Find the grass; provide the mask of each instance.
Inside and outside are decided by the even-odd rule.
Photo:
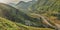
[[[30,26],[26,26],[22,24],[18,23],[16,24],[19,26],[21,26],[28,29],[29,30],[53,30],[55,29],[47,28],[39,28]]]
[[[0,16],[0,30],[52,30],[54,29],[46,28],[39,28],[28,26],[26,26],[22,24],[13,22],[4,18],[1,18]]]
[[[20,30],[20,29],[15,23],[8,20],[0,17],[0,30]]]

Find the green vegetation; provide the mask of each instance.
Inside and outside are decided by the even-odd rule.
[[[59,18],[60,18],[60,0],[38,0],[37,3],[33,5],[32,6],[31,8],[32,9],[31,12],[36,13],[33,15],[34,18],[35,16],[41,16],[42,15],[42,17],[44,17],[46,20],[48,20],[49,23],[52,24],[53,26],[57,26],[58,27],[59,26],[60,29],[60,26],[59,26],[60,25],[60,19]],[[38,15],[35,15],[35,14],[38,14]],[[59,24],[59,25],[56,25],[56,24]],[[32,16],[32,15],[31,15]],[[35,15],[35,16],[34,15]]]
[[[13,22],[6,19],[0,17],[0,30],[20,30],[20,28]]]
[[[30,8],[33,10],[32,13],[34,10],[34,13],[40,14],[44,14],[42,15],[46,14],[48,15],[46,16],[54,14],[59,14],[60,12],[60,0],[37,0],[39,1]]]
[[[26,1],[27,5],[21,9],[21,7],[20,8],[15,6],[13,8],[12,6],[6,4],[0,3],[0,30],[55,30],[57,29],[60,30],[60,0],[39,0],[33,4],[29,5],[29,3],[28,3]],[[26,11],[23,10],[25,7],[27,8]],[[26,6],[29,5],[28,7],[26,7]],[[25,4],[25,2],[23,4]],[[19,3],[18,5],[20,5]],[[32,6],[30,7],[30,6]],[[21,11],[22,10],[22,11]],[[28,10],[28,11],[27,10]]]
[[[38,28],[26,26],[18,23],[13,22],[7,19],[3,18],[0,17],[0,30],[41,30],[39,29],[43,30],[41,29],[45,30],[43,29],[49,30],[47,29],[52,30],[54,29],[46,28],[42,29],[44,28]]]
[[[27,23],[28,20],[30,21],[31,19],[29,20],[28,18],[31,18],[27,14],[25,14],[17,9],[15,8],[10,6],[2,3],[0,3],[0,30],[40,30],[40,29],[44,29],[45,30],[45,29],[48,30],[48,29],[53,30],[53,29],[50,29],[50,28],[35,28],[35,27],[26,26],[27,24],[25,24],[25,19]],[[30,24],[31,24],[31,21]],[[32,18],[33,19],[33,18]],[[20,23],[21,23],[21,24]],[[25,25],[24,24],[25,24]],[[29,24],[28,24],[29,25]]]

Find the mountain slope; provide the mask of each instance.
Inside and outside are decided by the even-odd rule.
[[[49,29],[49,30],[54,30],[49,28],[36,28],[37,27],[25,26],[27,24],[23,25],[24,23],[21,23],[24,22],[25,19],[27,19],[28,16],[26,15],[27,17],[25,17],[23,12],[18,11],[19,10],[6,4],[0,3],[0,30],[42,30],[43,29],[43,30],[48,30]],[[24,20],[22,20],[23,18],[21,16],[23,16],[25,18]],[[21,15],[21,16],[18,16],[18,15]],[[21,18],[18,18],[18,17],[21,17]],[[4,17],[2,18],[2,17]],[[8,20],[8,19],[10,19]],[[27,22],[27,20],[26,21]],[[21,21],[23,21],[21,22]],[[18,22],[20,22],[18,23]],[[18,11],[18,12],[17,11]],[[17,16],[17,17],[16,17]],[[19,20],[18,20],[19,19]]]
[[[0,30],[19,30],[20,29],[15,23],[8,20],[9,19],[1,18],[0,16]]]
[[[52,13],[58,13],[60,10],[60,0],[38,0],[36,4],[35,4],[31,7],[34,12],[35,10],[37,14],[38,13],[43,14],[48,12]],[[53,12],[51,12],[51,11],[52,11]]]
[[[28,9],[32,4],[36,3],[36,0],[34,0],[27,2],[21,1],[15,5],[19,8],[26,9]]]
[[[36,18],[33,18],[22,12],[15,8],[5,4],[0,4],[0,10],[1,8],[0,12],[1,10],[0,15],[1,13],[0,17],[3,17],[8,19],[12,21],[24,24],[28,26],[32,26],[39,27],[44,27],[42,26],[43,24],[42,25],[41,20]],[[38,23],[38,21],[39,21],[39,22]]]
[[[32,7],[32,11],[33,9],[32,13],[34,10],[34,13],[40,14],[50,18],[51,17],[52,18],[53,16],[53,19],[50,20],[57,19],[55,20],[60,20],[59,17],[60,19],[60,0],[38,0],[38,3],[37,1],[38,4],[34,4]],[[35,5],[35,6],[34,7],[34,5]],[[54,18],[54,17],[55,17],[56,18]]]
[[[19,9],[25,13],[29,13],[29,9],[31,5],[32,6],[35,2],[36,4],[36,0],[34,0],[27,2],[21,1],[14,6],[18,9]]]
[[[60,25],[59,27],[60,23],[60,18],[59,20],[60,16],[60,0],[38,0],[36,4],[32,5],[31,9],[33,9],[30,11],[36,14],[39,14],[34,16],[38,16],[41,15],[47,19],[45,20],[47,20],[51,23],[52,21],[52,25],[56,26],[59,30],[60,30]]]
[[[33,26],[33,27],[30,27],[30,28],[26,27],[27,29],[29,29],[29,30],[31,29],[32,30],[37,28],[33,28],[33,27],[39,27],[39,30],[40,30],[40,28],[43,28],[44,30],[45,26],[48,28],[48,27],[51,28],[47,23],[46,25],[44,23],[43,24],[39,16],[39,18],[34,18],[29,16],[30,16],[22,12],[22,11],[20,11],[19,10],[11,6],[8,5],[7,4],[0,3],[0,17],[2,17],[12,21],[12,22],[21,23],[21,24],[19,24],[20,26],[19,27],[21,27],[22,25],[21,24],[27,25],[27,26]],[[21,29],[25,26],[23,26]],[[4,21],[4,20],[3,20]],[[17,24],[18,25],[18,24]],[[47,25],[48,25],[48,26]],[[32,28],[32,29],[31,28]],[[38,29],[38,28],[37,29]]]
[[[0,17],[0,30],[34,30],[32,29],[37,30],[43,30],[41,29],[45,30],[49,30],[47,29],[52,30],[54,29],[46,28],[38,28],[30,27],[23,25],[19,24],[19,25],[14,22],[11,21],[7,19],[3,18]]]

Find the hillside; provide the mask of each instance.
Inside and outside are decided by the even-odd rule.
[[[1,30],[42,30],[42,29],[45,30],[45,29],[48,30],[48,29],[53,30],[53,29],[50,29],[50,28],[36,28],[36,26],[38,27],[40,25],[39,22],[36,19],[37,23],[34,22],[35,19],[34,18],[32,18],[26,14],[13,7],[6,4],[0,3],[0,21],[1,21],[1,24],[0,24],[2,28],[1,28]],[[37,23],[39,24],[38,26]],[[2,19],[1,17],[3,17]],[[33,26],[35,26],[33,27]],[[30,19],[31,18],[31,19]],[[35,24],[34,23],[35,23]],[[36,25],[35,25],[36,24]],[[42,27],[42,26],[41,27]]]
[[[55,27],[60,28],[60,0],[38,0],[36,4],[32,5],[31,8],[32,9],[31,12],[34,13],[36,13],[34,14],[33,13],[33,17],[37,16],[35,17],[39,16],[38,17],[41,15],[43,16],[41,17],[47,18],[45,19],[49,21],[49,24],[50,22],[53,26],[57,26]],[[34,15],[36,14],[38,14],[39,15]]]
[[[60,16],[60,0],[38,0],[36,4],[32,5],[32,12],[35,13],[40,14],[49,18],[53,18],[50,20],[56,20],[57,21],[58,20],[59,22],[60,19],[59,20]],[[60,23],[59,23],[59,24],[60,24]]]
[[[0,10],[1,8],[0,12],[1,10],[0,15],[1,13],[0,17],[1,17],[11,20],[11,21],[21,23],[25,25],[30,26],[40,27],[44,27],[43,24],[42,22],[41,24],[41,20],[37,18],[30,17],[30,16],[22,12],[15,8],[5,4],[0,4]],[[47,25],[47,27],[48,27],[48,26]]]
[[[0,17],[0,30],[43,30],[41,29],[45,30],[42,28],[38,28],[30,27],[20,24],[19,25],[14,22],[11,21],[7,19],[3,18]],[[44,29],[47,30],[49,29],[52,30],[54,29],[46,28]]]
[[[20,28],[13,22],[7,19],[3,18],[0,17],[0,30],[20,30]]]
[[[11,5],[3,4],[3,3],[0,3],[0,17],[3,17],[3,18],[1,18],[3,21],[1,21],[2,22],[1,25],[5,25],[7,29],[7,26],[8,26],[8,30],[10,29],[10,26],[12,26],[13,27],[13,30],[15,30],[15,29],[17,30],[42,30],[42,29],[45,30],[46,29],[46,30],[49,30],[49,29],[60,30],[60,0],[38,0],[35,4],[32,4],[32,5],[28,5],[32,7],[26,7],[26,11],[23,11],[22,8],[13,7]],[[25,8],[25,6],[27,6],[30,2],[29,3],[26,3],[26,2],[20,2],[20,4],[17,4],[18,5],[21,6],[21,5],[20,5],[21,3],[24,3],[22,4],[23,8],[25,10],[24,8]],[[7,23],[6,25],[5,25],[5,22],[3,23],[3,21],[7,21],[6,23]],[[10,26],[7,25],[8,23],[7,22],[11,23],[11,24],[9,24]],[[14,25],[11,25],[11,24],[14,24]],[[3,26],[2,26],[2,29],[3,29]],[[26,5],[24,6],[24,4]],[[15,27],[14,25],[16,25]],[[27,12],[25,13],[25,12]],[[16,28],[14,29],[14,28]],[[26,3],[26,4],[25,3]],[[29,10],[28,10],[29,9]],[[21,10],[22,10],[22,11]],[[3,24],[2,24],[3,23]],[[7,25],[7,26],[6,26]],[[5,29],[5,28],[4,28]],[[16,29],[17,28],[17,29]]]

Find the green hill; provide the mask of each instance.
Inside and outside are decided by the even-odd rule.
[[[0,16],[0,30],[20,30],[20,29],[14,22],[7,20],[9,19],[1,18]]]
[[[60,0],[38,0],[36,4],[32,5],[31,9],[33,10],[31,12],[38,14],[45,16],[52,19],[49,20],[60,20],[59,17],[60,19]],[[58,22],[57,21],[57,23],[58,23]]]
[[[59,26],[60,25],[60,19],[59,18],[60,18],[60,0],[38,0],[37,3],[31,6],[31,8],[32,9],[31,12],[36,13],[32,15],[35,15],[35,16],[33,16],[34,17],[36,16],[36,17],[38,16],[41,15],[46,18],[46,20],[48,20],[50,24],[51,23],[53,25],[57,27],[59,26],[59,28],[60,28],[60,26]],[[38,14],[38,15],[35,15],[35,14]],[[56,24],[59,24],[59,25],[56,25]],[[60,29],[59,30],[60,30]]]
[[[38,26],[38,25],[34,25],[33,23],[37,24],[37,23],[35,23],[33,20],[35,20],[34,18],[31,18],[31,17],[24,13],[20,11],[19,10],[9,5],[6,4],[0,3],[0,30],[42,30],[42,29],[45,30],[45,29],[48,30],[48,29],[53,30],[53,29],[50,29],[50,28],[36,28],[36,27],[32,27],[32,26]],[[31,24],[33,25],[31,26]],[[26,26],[26,25],[28,25]],[[1,18],[2,17],[2,18]],[[38,22],[38,21],[37,21]],[[31,23],[32,22],[32,23]],[[38,23],[39,24],[39,23]],[[30,25],[30,26],[29,26]]]
[[[0,17],[1,17],[11,20],[11,21],[21,23],[28,26],[40,27],[44,27],[43,24],[42,22],[41,24],[41,20],[37,18],[30,17],[30,16],[24,13],[13,7],[6,4],[0,4],[0,10],[1,8],[0,12],[1,10],[0,15],[1,13]],[[28,14],[30,14],[29,12]],[[48,27],[48,26],[47,25],[47,27]]]
[[[52,30],[54,29],[46,28],[40,28],[30,27],[20,24],[13,22],[7,19],[3,18],[0,17],[0,30],[49,30],[47,29]]]
[[[36,4],[32,5],[32,7],[31,7],[33,11],[32,12],[34,11],[35,13],[40,14],[49,14],[47,15],[55,14],[59,14],[60,12],[60,0],[38,0]]]
[[[36,4],[32,5],[31,10],[30,8],[30,13],[27,13],[27,14],[21,11],[19,10],[21,9],[17,9],[11,6],[6,4],[0,3],[0,17],[4,17],[2,18],[0,18],[1,24],[0,23],[1,27],[1,30],[7,30],[5,29],[10,30],[46,30],[44,29],[49,30],[51,29],[49,28],[53,28],[50,30],[55,29],[59,29],[60,27],[59,23],[60,25],[60,18],[59,20],[60,16],[60,13],[59,15],[60,11],[60,0],[38,0]],[[6,22],[6,23],[5,24],[5,22]],[[13,25],[12,26],[12,24],[13,24]]]

